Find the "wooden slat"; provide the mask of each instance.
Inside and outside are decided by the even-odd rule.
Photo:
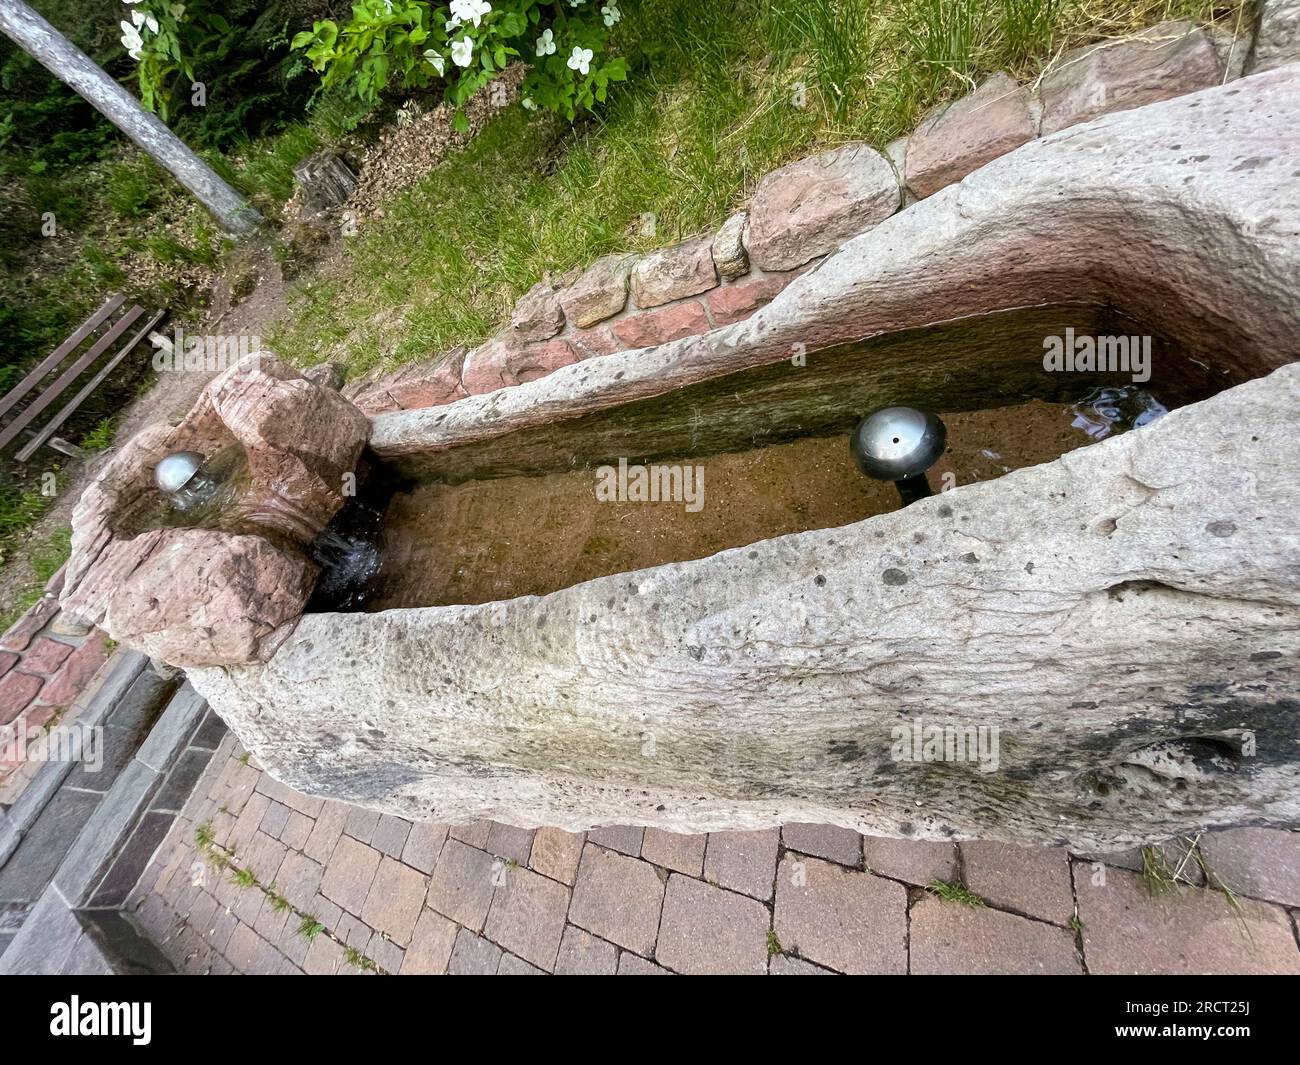
[[[62,343],[11,390],[0,399],[0,418],[81,343],[124,302],[125,296],[114,293],[94,312]]]
[[[73,380],[78,376],[120,337],[143,314],[143,309],[135,304],[120,318],[83,354],[63,372],[55,382],[46,389],[8,425],[0,430],[0,448],[6,446],[33,420],[62,394]]]
[[[127,342],[79,391],[70,402],[65,405],[16,455],[16,462],[25,462],[51,437],[77,408],[106,378],[111,372],[147,335],[164,316],[165,311],[159,311],[139,330]]]

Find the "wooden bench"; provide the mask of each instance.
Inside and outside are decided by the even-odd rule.
[[[164,316],[165,311],[159,311],[141,325],[82,385],[73,397],[37,430],[32,424],[108,351],[144,317],[145,311],[137,304],[114,317],[125,302],[124,295],[114,294],[76,328],[70,336],[36,366],[12,389],[0,398],[0,451],[24,433],[30,437],[15,455],[15,462],[24,463],[45,444],[63,453],[75,456],[84,454],[83,450],[54,435],[57,431],[86,399],[135,348]],[[92,342],[83,351],[77,352],[89,338]]]

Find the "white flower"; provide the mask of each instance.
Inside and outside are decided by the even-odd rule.
[[[145,21],[145,14],[137,10],[132,10],[131,15],[131,19],[134,26],[138,29]]]
[[[537,105],[530,97],[522,97],[521,102],[522,106],[527,110],[532,111],[537,109]]]
[[[467,37],[462,37],[452,43],[451,56],[453,63],[462,68],[468,67],[472,61],[473,49],[473,41]]]
[[[621,13],[616,4],[611,3],[601,8],[604,24],[608,27],[612,27],[621,20]]]
[[[170,8],[170,12],[174,19],[180,20],[183,16],[185,11],[185,6],[182,4],[172,4]]]
[[[555,54],[557,47],[554,39],[552,30],[548,27],[536,41],[536,56],[541,57],[547,55]]]
[[[423,53],[426,59],[435,70],[440,77],[445,74],[446,64],[445,58],[436,51],[432,49],[428,49]]]
[[[146,25],[150,31],[156,34],[159,32],[159,24],[154,16],[148,15],[144,20]]]
[[[567,61],[568,68],[575,70],[586,76],[589,72],[590,64],[594,54],[592,49],[585,49],[576,45]]]
[[[482,17],[491,11],[491,4],[485,0],[451,0],[450,7],[450,13],[457,22],[471,21],[475,27],[479,26]]]
[[[586,0],[569,0],[571,7],[576,7],[581,5]]]
[[[132,59],[140,60],[143,41],[136,27],[130,23],[123,21],[119,24],[123,31],[121,42]]]

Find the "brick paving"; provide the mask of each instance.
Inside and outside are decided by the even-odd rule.
[[[423,824],[298,794],[273,780],[228,735],[128,903],[137,920],[180,970],[187,973],[434,974],[593,974],[742,973],[784,975],[851,973],[1300,973],[1300,834],[1261,829],[1236,830],[1203,836],[1202,848],[1215,879],[1233,888],[1234,900],[1208,886],[1183,886],[1154,896],[1143,881],[1138,851],[1097,857],[987,843],[926,843],[872,838],[828,825],[790,824],[783,829],[690,836],[618,825],[578,835],[551,828],[525,830],[485,821],[459,826]],[[967,890],[973,904],[943,899],[930,888],[936,880]],[[1171,842],[1165,855],[1176,868],[1186,852]],[[235,876],[235,869],[250,870],[259,884]],[[196,842],[201,825],[211,845]]]

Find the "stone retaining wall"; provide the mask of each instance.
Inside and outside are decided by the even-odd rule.
[[[1064,54],[1032,85],[1021,85],[1005,72],[988,77],[970,95],[932,110],[911,135],[889,144],[884,154],[865,144],[850,144],[802,159],[767,174],[759,183],[748,209],[732,215],[717,231],[641,255],[607,254],[585,269],[539,282],[517,302],[506,329],[470,352],[459,348],[436,360],[409,365],[377,381],[358,381],[343,390],[367,415],[437,406],[535,380],[574,362],[699,335],[748,318],[794,280],[850,238],[868,230],[911,203],[934,194],[982,166],[1033,139],[1103,115],[1196,91],[1300,56],[1298,0],[1267,4],[1257,43],[1248,27],[1241,38],[1212,32],[1185,21],[1162,23],[1130,38],[1085,46]]]

